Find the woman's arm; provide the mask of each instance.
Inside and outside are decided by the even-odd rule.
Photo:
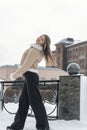
[[[31,48],[28,52],[26,58],[25,57],[24,62],[16,72],[12,73],[13,80],[14,79],[15,79],[21,76],[27,71],[29,70],[29,69],[38,58],[39,54],[38,56],[38,50],[34,48]]]

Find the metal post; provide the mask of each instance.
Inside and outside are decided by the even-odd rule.
[[[56,101],[57,107],[57,120],[58,118],[58,102],[59,98],[58,100],[59,95],[58,91],[59,93],[59,80],[57,83],[57,97]]]
[[[1,85],[1,90],[0,103],[0,109],[2,112],[3,108],[3,100],[4,102],[3,97],[3,93],[4,87],[4,83],[0,83]]]

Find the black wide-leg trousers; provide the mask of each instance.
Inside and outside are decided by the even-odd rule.
[[[19,101],[19,107],[17,111],[16,115],[14,119],[14,121],[11,126],[12,128],[19,129],[23,129],[28,112],[29,106],[30,104],[31,106],[35,116],[36,122],[36,128],[39,129],[37,128],[41,129],[45,129],[48,122],[47,119],[46,111],[44,105],[43,105],[41,96],[38,89],[39,85],[39,79],[38,74],[32,72],[26,71],[28,72],[24,73],[25,81],[22,93],[21,94]]]

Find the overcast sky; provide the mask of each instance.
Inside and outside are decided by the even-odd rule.
[[[37,37],[42,34],[47,34],[50,36],[52,43],[51,49],[55,49],[54,45],[56,43],[64,38],[70,37],[76,39],[74,40],[79,40],[83,41],[87,40],[87,0],[0,0],[0,67],[1,65],[12,64],[19,64],[22,54],[30,45],[30,44],[34,43]]]

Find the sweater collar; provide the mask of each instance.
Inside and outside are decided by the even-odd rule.
[[[35,43],[31,45],[31,47],[35,48],[41,51],[43,50],[42,46],[39,45]]]

